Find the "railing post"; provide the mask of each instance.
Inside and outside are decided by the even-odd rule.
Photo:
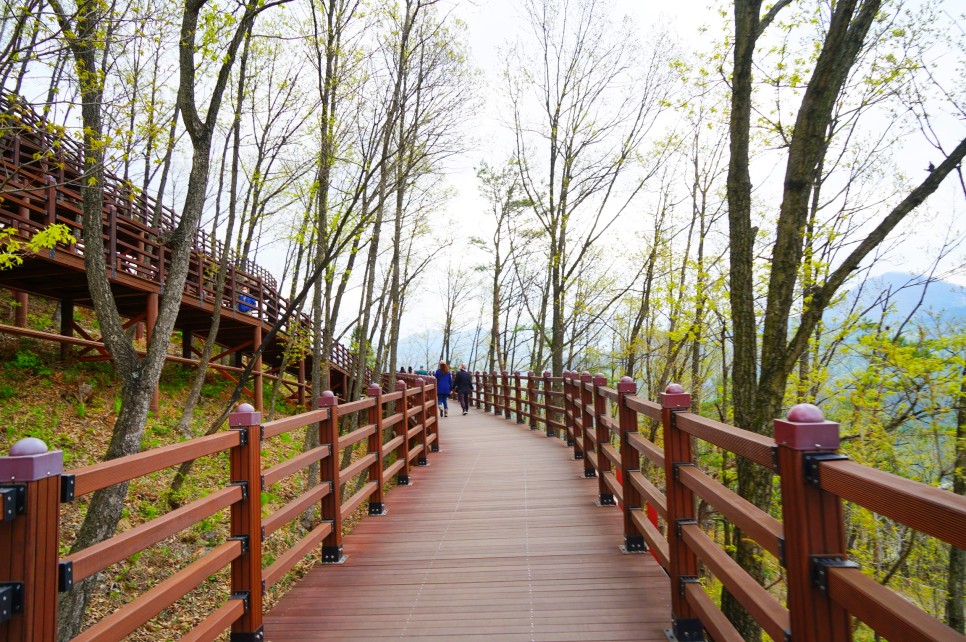
[[[11,642],[54,642],[57,637],[59,510],[63,464],[63,451],[49,452],[45,442],[35,438],[24,438],[11,447],[9,456],[0,458],[0,541],[3,545],[0,549],[0,640]]]
[[[593,381],[592,375],[586,371],[581,374],[577,383],[579,393],[577,397],[579,408],[581,432],[580,445],[584,462],[584,478],[593,478],[598,474],[590,454],[593,450],[593,443],[591,435],[594,430],[594,416],[593,411],[587,408],[593,408],[593,393],[592,389]]]
[[[231,584],[232,598],[245,600],[246,608],[244,614],[232,624],[231,642],[256,642],[264,639],[262,620],[263,589],[262,580],[261,467],[260,453],[262,444],[261,415],[249,404],[241,404],[234,413],[229,414],[229,428],[241,434],[240,444],[232,448],[230,454],[230,484],[242,486],[243,496],[242,501],[232,504],[230,510],[231,539],[242,540],[242,555],[231,562]]]
[[[561,373],[562,379],[563,403],[562,401],[563,410],[564,434],[567,447],[573,447],[575,442],[574,437],[575,429],[573,395],[572,383],[571,379],[573,375],[570,371],[565,370]]]
[[[603,506],[611,506],[615,504],[614,496],[607,485],[604,474],[612,470],[611,464],[604,451],[604,445],[610,443],[610,430],[603,420],[607,413],[607,400],[599,389],[607,386],[607,377],[599,372],[593,379],[594,426],[596,431],[596,452],[599,494],[599,504]]]
[[[397,477],[397,485],[402,486],[408,486],[410,483],[410,475],[409,444],[408,431],[409,427],[408,420],[408,397],[406,393],[407,389],[407,385],[405,381],[397,380],[395,384],[395,391],[403,393],[399,405],[399,411],[402,415],[402,420],[395,425],[395,435],[404,437],[402,443],[397,449],[396,452],[397,459],[401,459],[404,463]]]
[[[252,374],[253,380],[253,391],[255,406],[260,412],[263,408],[263,396],[264,398],[262,356],[260,351],[255,357],[255,363]],[[253,350],[257,351],[262,342],[262,329],[261,322],[253,327]]]
[[[57,223],[56,208],[57,181],[53,176],[45,175],[44,180],[47,187],[44,191],[45,195],[46,217],[46,223],[48,226]]]
[[[522,410],[522,397],[521,374],[518,370],[513,372],[514,384],[514,392],[516,415],[516,424],[523,424],[524,420]],[[507,416],[509,419],[509,412]]]
[[[483,402],[483,410],[488,413],[491,411],[490,400],[490,381],[487,373],[485,372],[480,373],[481,385],[481,394]]]
[[[117,274],[117,268],[121,258],[119,255],[117,247],[117,238],[118,234],[117,225],[117,213],[115,205],[109,205],[106,207],[108,226],[107,264],[111,266],[110,278],[115,278]]]
[[[376,453],[376,460],[370,465],[368,473],[369,479],[376,482],[377,486],[368,503],[368,515],[385,515],[383,490],[384,484],[383,424],[382,389],[376,383],[371,383],[367,389],[367,395],[375,399],[375,404],[369,411],[368,422],[375,426],[375,431],[368,439],[368,453]]]
[[[425,417],[433,416],[433,422],[427,422],[426,430],[427,436],[427,444],[430,435],[434,435],[435,439],[430,446],[430,452],[438,452],[440,449],[440,423],[438,414],[434,410],[431,414],[428,409],[438,407],[438,394],[437,381],[434,375],[428,375],[427,380],[428,388],[424,388],[423,393],[423,400],[424,408],[427,408]],[[430,424],[433,426],[431,429]]]
[[[339,416],[337,400],[333,392],[328,390],[323,392],[317,401],[317,408],[329,408],[328,419],[319,422],[320,436],[320,443],[330,445],[330,454],[320,461],[321,483],[330,482],[330,491],[321,501],[322,519],[332,523],[332,530],[323,541],[323,564],[342,564],[346,558],[343,553],[342,518],[341,514],[342,494],[340,474],[341,470],[341,452],[339,446]]]
[[[537,395],[536,374],[531,370],[527,372],[527,405],[529,413],[529,426],[531,430],[538,430],[538,418],[535,400]]]
[[[670,580],[673,631],[678,640],[703,640],[703,627],[684,597],[684,583],[697,579],[698,568],[696,555],[689,549],[680,536],[680,527],[685,524],[694,523],[696,514],[693,492],[680,482],[677,473],[679,466],[693,466],[693,459],[690,434],[677,429],[675,419],[676,413],[689,410],[691,403],[690,394],[685,393],[682,385],[671,383],[660,396],[664,440],[666,493],[667,501],[667,536],[669,548],[669,565],[668,572]]]
[[[475,408],[480,409],[481,407],[481,396],[482,392],[481,385],[481,379],[479,371],[474,371],[472,377],[474,385],[471,391],[471,402]]]
[[[419,406],[419,410],[416,415],[418,425],[420,426],[421,430],[418,438],[422,448],[416,462],[417,466],[428,466],[428,453],[427,428],[428,416],[425,399],[425,394],[426,378],[419,376],[416,380],[416,385],[419,389],[418,393],[415,397]],[[438,420],[434,411],[434,420]]]
[[[629,553],[646,551],[647,547],[643,536],[638,530],[632,518],[631,511],[643,509],[643,497],[630,480],[631,472],[640,472],[640,454],[630,444],[628,435],[638,433],[637,412],[627,406],[626,398],[637,393],[637,385],[630,376],[624,376],[617,385],[618,401],[618,417],[620,433],[621,477],[623,500],[622,511],[623,515],[624,551]]]
[[[551,425],[551,421],[552,391],[552,383],[551,378],[553,374],[549,371],[543,371],[543,403],[545,424],[546,436],[550,438],[554,437],[558,431]]]
[[[842,503],[838,497],[822,490],[819,484],[820,464],[823,460],[847,458],[836,453],[839,446],[839,424],[825,421],[821,410],[812,404],[800,404],[790,409],[787,420],[774,420],[774,433],[778,451],[784,530],[784,562],[787,572],[787,606],[789,610],[791,633],[797,639],[835,642],[851,640],[849,613],[829,599],[824,580],[826,569],[830,566],[855,565],[847,561]]]

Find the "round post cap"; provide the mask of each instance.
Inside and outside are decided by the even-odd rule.
[[[331,390],[327,390],[322,392],[318,399],[317,403],[318,407],[325,407],[332,406],[336,405],[337,401],[336,397]]]
[[[45,442],[38,438],[32,437],[28,437],[20,440],[13,444],[9,451],[10,457],[17,457],[37,455],[48,452],[49,448]]]
[[[669,383],[666,387],[664,392],[660,393],[659,397],[659,401],[662,407],[666,409],[679,410],[689,409],[691,405],[691,395],[685,392],[684,387],[677,383]]]
[[[794,406],[788,412],[787,419],[775,419],[774,424],[774,436],[776,443],[781,446],[800,451],[817,450],[835,450],[840,446],[839,423],[825,421],[824,414],[820,408],[811,403],[802,403]]]
[[[622,393],[635,394],[637,391],[637,385],[631,376],[622,376],[617,386],[617,392]]]

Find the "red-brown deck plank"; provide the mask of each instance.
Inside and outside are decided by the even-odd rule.
[[[414,468],[411,487],[396,488],[386,498],[389,515],[363,519],[345,539],[346,564],[317,567],[298,583],[265,618],[266,641],[281,642],[320,640],[538,640],[665,640],[664,630],[670,626],[670,602],[667,577],[650,555],[622,555],[617,548],[622,541],[620,513],[614,507],[596,507],[597,480],[582,478],[583,466],[560,441],[473,409],[468,416],[455,415],[441,420],[443,452],[430,454],[430,468]]]

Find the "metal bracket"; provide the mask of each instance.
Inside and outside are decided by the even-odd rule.
[[[695,576],[679,576],[679,595],[683,598],[685,595],[685,590],[687,585],[692,584],[696,584],[700,585],[699,579]]]
[[[689,462],[676,462],[672,464],[673,472],[673,477],[675,481],[679,481],[679,469],[682,467],[696,467],[695,463]]]
[[[0,522],[4,522],[13,521],[18,515],[26,513],[26,486],[21,484],[0,486],[0,511],[2,511],[2,515],[0,515]]]
[[[623,554],[636,554],[643,553],[648,551],[648,547],[644,537],[640,535],[634,536],[624,536],[624,544],[620,545],[619,548]]]
[[[256,631],[250,632],[230,632],[230,642],[264,642],[264,634],[263,627],[259,627]]]
[[[23,611],[24,589],[24,584],[21,582],[5,582],[0,584],[0,623],[3,623],[11,619],[14,613],[19,613]]]
[[[704,641],[704,636],[703,627],[700,620],[696,618],[679,618],[673,620],[672,629],[675,639],[681,642],[689,642]]]
[[[68,561],[61,561],[58,565],[58,592],[65,592],[71,589],[74,586],[72,562]]]
[[[231,428],[232,431],[238,432],[240,437],[239,446],[247,446],[249,443],[249,427],[245,426],[237,427]]]
[[[228,599],[231,600],[243,600],[244,611],[248,612],[250,608],[250,591],[239,591],[241,592],[236,592],[230,595]]]
[[[323,546],[322,553],[322,564],[343,564],[348,559],[346,555],[344,555],[342,545],[338,546]]]
[[[786,563],[786,552],[785,548],[786,542],[784,537],[778,537],[778,560],[781,566],[787,568]]]
[[[382,502],[370,502],[368,505],[368,515],[373,516],[379,516],[386,515],[388,511]]]
[[[227,538],[227,541],[240,541],[242,549],[241,553],[244,555],[249,552],[250,543],[250,539],[248,535],[238,535]]]
[[[824,462],[833,461],[840,461],[849,459],[847,455],[831,452],[814,452],[804,454],[804,463],[805,481],[816,487],[820,486],[820,464]]]
[[[229,486],[239,486],[242,491],[242,500],[244,501],[248,500],[249,496],[249,485],[247,481],[242,480],[240,481],[233,481],[229,483]]]
[[[689,525],[697,525],[697,521],[694,519],[678,519],[675,524],[676,534],[678,538],[682,538],[682,527]]]
[[[74,501],[75,497],[75,491],[76,479],[74,474],[65,474],[61,476],[60,495],[60,499],[61,503],[68,503]]]
[[[821,556],[823,555],[814,555],[810,557],[810,572],[812,585],[820,590],[824,593],[827,593],[827,585],[828,569],[833,568],[859,568],[858,564],[839,555]]]

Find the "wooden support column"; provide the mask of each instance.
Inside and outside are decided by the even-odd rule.
[[[182,357],[188,359],[193,359],[192,344],[193,335],[191,329],[182,329]]]
[[[14,324],[18,327],[25,328],[27,324],[27,319],[29,308],[29,295],[25,292],[17,290],[19,291],[15,291],[15,297],[16,303]]]
[[[298,377],[297,398],[298,404],[301,408],[305,406],[306,396],[306,365],[304,357],[298,361]]]
[[[396,451],[397,460],[404,461],[402,468],[397,476],[397,485],[402,486],[410,485],[411,481],[410,474],[410,463],[409,452],[410,448],[408,434],[409,424],[407,419],[409,406],[407,392],[407,385],[405,381],[397,380],[395,384],[395,390],[401,393],[401,398],[397,405],[398,411],[402,416],[402,420],[395,424],[395,435],[403,437],[403,441]]]
[[[330,491],[321,501],[322,519],[330,522],[332,529],[322,543],[323,564],[340,564],[344,562],[341,508],[342,501],[341,462],[341,453],[339,447],[339,415],[336,396],[329,390],[323,392],[317,401],[317,408],[329,408],[329,415],[326,420],[319,422],[320,443],[330,445],[330,454],[320,461],[321,483],[330,483]]]
[[[506,369],[501,372],[502,400],[503,398],[503,412],[504,418],[509,419],[511,418],[511,393],[509,383],[509,373]]]
[[[819,483],[821,460],[847,459],[836,452],[839,446],[839,424],[825,421],[821,410],[812,404],[800,404],[790,409],[787,420],[774,420],[774,433],[778,451],[785,543],[784,549],[790,623],[796,639],[836,642],[852,640],[849,614],[830,599],[827,590],[814,581],[833,566],[856,566],[848,561],[845,543],[842,501],[836,496],[823,490]]]
[[[580,444],[584,462],[584,478],[592,478],[596,476],[597,472],[590,454],[594,452],[594,444],[591,436],[594,432],[593,397],[593,376],[585,370],[576,381],[578,388],[576,400],[579,405],[579,411],[581,430]]]
[[[60,334],[67,337],[73,336],[74,304],[73,299],[62,299],[60,303],[61,307]],[[66,343],[61,343],[60,348],[61,359],[65,359],[69,357],[71,353],[71,346]]]
[[[603,420],[607,413],[607,400],[599,390],[607,385],[607,380],[605,374],[599,373],[593,377],[593,393],[594,423],[596,447],[595,451],[597,463],[598,481],[598,487],[599,491],[598,502],[601,506],[610,506],[615,505],[615,498],[605,480],[605,473],[612,471],[610,459],[606,456],[604,449],[605,445],[609,445],[611,432]]]
[[[153,335],[158,315],[159,301],[159,295],[155,292],[147,293],[146,308],[146,327],[147,333],[146,340],[150,345]],[[156,385],[150,404],[149,409],[156,412],[159,408],[159,390]]]
[[[576,430],[574,418],[571,378],[573,373],[565,369],[561,374],[562,378],[562,383],[563,399],[562,403],[563,411],[564,435],[567,447],[573,447],[575,442],[573,437]]]
[[[260,413],[263,409],[263,381],[262,358],[260,352],[255,358],[255,363],[253,371],[253,386],[255,401],[255,407]],[[262,342],[262,328],[260,323],[254,327],[253,334],[253,349],[257,350]]]
[[[0,624],[0,639],[9,642],[54,642],[57,638],[59,511],[61,477],[63,470],[63,451],[49,452],[45,443],[35,438],[25,438],[11,446],[9,457],[0,457],[0,506],[3,513],[0,523],[0,611],[6,611],[10,618]]]
[[[480,395],[482,398],[483,411],[488,413],[491,409],[490,404],[490,381],[487,372],[480,373]]]
[[[232,624],[231,640],[263,640],[262,610],[263,598],[262,569],[261,477],[261,414],[248,403],[239,405],[237,411],[229,415],[229,428],[241,434],[240,444],[230,450],[230,484],[242,486],[243,492],[242,501],[231,504],[230,513],[231,538],[242,542],[242,555],[231,562],[231,579],[232,599],[244,599],[247,605],[244,614]]]
[[[639,532],[632,517],[631,511],[643,509],[643,499],[641,494],[631,481],[631,473],[640,472],[640,453],[629,444],[629,435],[638,433],[637,412],[627,406],[627,397],[635,395],[638,387],[631,377],[625,375],[617,385],[618,401],[618,417],[620,433],[621,476],[623,499],[622,511],[623,515],[624,550],[629,553],[646,551],[647,548],[643,534]]]
[[[696,523],[696,512],[693,492],[680,481],[676,472],[679,467],[693,465],[693,458],[690,435],[676,428],[675,414],[690,410],[691,398],[679,384],[671,383],[660,396],[664,440],[666,493],[667,501],[667,536],[669,551],[669,566],[667,570],[670,580],[673,631],[677,640],[693,640],[702,639],[702,626],[693,609],[685,598],[686,583],[697,581],[698,567],[696,555],[688,547],[680,536],[680,530],[683,526]]]
[[[369,480],[377,483],[376,489],[370,497],[368,503],[368,515],[382,515],[386,514],[384,506],[384,481],[383,425],[383,412],[382,391],[378,384],[371,383],[367,389],[367,395],[375,400],[373,407],[369,409],[368,423],[375,426],[375,432],[369,436],[367,446],[368,452],[376,454],[376,459],[369,467],[368,472]]]

